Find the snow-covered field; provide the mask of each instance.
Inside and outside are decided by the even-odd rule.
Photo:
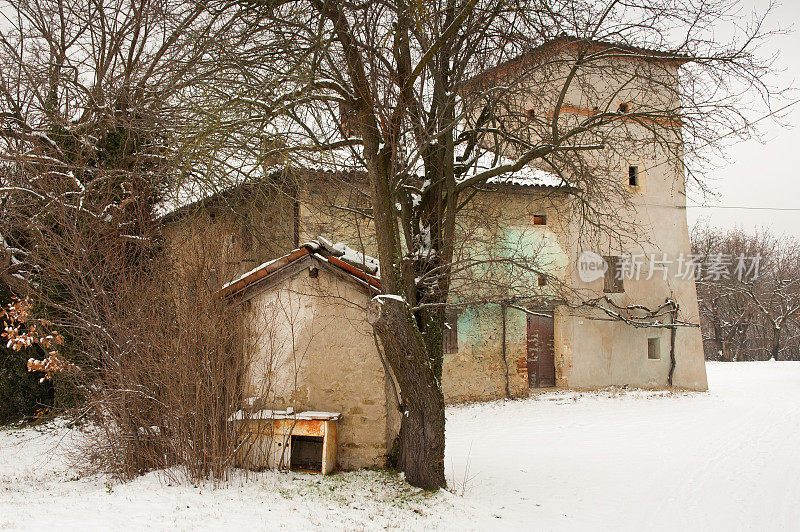
[[[452,493],[428,494],[412,489],[390,473],[367,471],[320,477],[296,474],[266,473],[234,480],[225,488],[169,486],[154,472],[126,485],[114,484],[99,476],[80,476],[60,453],[72,436],[69,430],[52,426],[46,429],[0,430],[0,529],[233,529],[312,528],[357,529],[405,528],[478,529],[731,529],[790,530],[800,525],[800,362],[708,363],[710,393],[677,393],[613,390],[588,393],[568,392],[548,393],[526,400],[454,407],[448,410],[446,466]]]

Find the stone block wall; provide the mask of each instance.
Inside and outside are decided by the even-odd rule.
[[[252,314],[263,323],[255,340],[260,359],[251,364],[250,393],[263,398],[263,408],[282,409],[291,406],[297,411],[310,410],[338,412],[342,414],[339,424],[338,465],[343,469],[383,466],[389,449],[397,433],[394,396],[388,393],[387,377],[375,346],[370,325],[366,322],[363,307],[370,297],[360,287],[320,269],[317,277],[311,278],[304,269],[278,286],[265,290],[251,301]]]

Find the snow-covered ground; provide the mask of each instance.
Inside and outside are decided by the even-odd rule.
[[[670,394],[645,391],[545,394],[534,400],[473,406],[451,410],[448,417],[447,463],[455,478],[474,477],[467,485],[465,498],[497,514],[510,525],[554,529],[790,530],[800,528],[800,363],[792,362],[708,363],[709,393]]]
[[[708,364],[710,393],[677,393],[616,390],[548,393],[526,400],[461,406],[448,409],[446,466],[452,493],[421,493],[387,472],[366,471],[321,477],[295,474],[265,473],[235,480],[225,488],[169,486],[154,472],[126,485],[114,484],[99,476],[82,476],[70,468],[61,451],[72,437],[69,430],[52,426],[46,429],[0,430],[0,529],[38,529],[257,529],[288,528],[379,529],[383,528],[496,529],[793,529],[800,526],[800,362]]]

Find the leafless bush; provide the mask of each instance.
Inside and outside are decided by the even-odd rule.
[[[164,265],[148,279],[126,285],[127,289],[119,292],[115,305],[112,334],[121,348],[106,358],[96,370],[97,376],[87,388],[87,409],[101,429],[92,433],[91,444],[95,465],[126,480],[149,470],[169,468],[167,474],[176,478],[224,480],[232,467],[240,440],[236,426],[228,420],[244,404],[244,377],[249,357],[246,352],[248,331],[236,309],[215,296],[217,271],[208,246],[199,245],[191,249],[181,249],[181,268],[172,268],[164,255]]]
[[[800,356],[800,244],[792,238],[779,238],[769,232],[747,233],[740,230],[722,231],[700,225],[692,234],[692,249],[699,262],[728,261],[730,271],[720,275],[702,275],[697,282],[704,347],[707,358],[726,361],[780,359],[797,360]],[[748,267],[748,272],[740,269],[740,260]],[[750,272],[750,266],[757,266]]]
[[[212,296],[215,268],[198,260],[178,272],[164,249],[155,207],[176,174],[176,133],[186,112],[177,94],[217,67],[206,60],[209,44],[230,19],[203,2],[121,2],[107,5],[49,0],[34,2],[1,0],[4,21],[0,34],[0,279],[18,295],[30,295],[37,315],[49,321],[65,338],[59,353],[78,370],[54,375],[62,409],[72,395],[81,415],[94,421],[85,456],[97,467],[126,480],[149,469],[178,465],[192,478],[224,478],[236,443],[226,419],[240,399],[241,331],[231,310]],[[214,253],[206,245],[190,252],[201,255]]]
[[[121,479],[129,479],[150,470],[168,468],[169,474],[193,480],[224,478],[232,466],[239,440],[235,425],[228,423],[229,416],[243,404],[243,377],[248,359],[247,325],[240,322],[238,311],[213,295],[218,278],[231,276],[207,239],[197,239],[179,250],[165,249],[158,225],[146,210],[138,211],[126,221],[130,233],[120,235],[117,228],[98,217],[76,215],[75,210],[52,203],[46,212],[47,224],[26,225],[26,208],[9,212],[17,234],[27,237],[26,260],[33,266],[29,281],[36,312],[64,336],[59,356],[76,369],[52,376],[62,389],[72,389],[78,398],[76,415],[92,422],[82,456],[94,470],[102,470]]]

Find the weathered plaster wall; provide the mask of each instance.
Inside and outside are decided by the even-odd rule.
[[[570,232],[573,237],[570,253],[569,283],[584,299],[603,296],[603,279],[589,283],[581,282],[574,262],[584,248],[605,255],[638,254],[643,260],[640,274],[632,279],[624,279],[624,293],[606,295],[619,306],[639,304],[655,309],[669,297],[679,304],[679,321],[699,324],[699,314],[695,282],[692,275],[687,278],[678,275],[678,260],[689,258],[691,251],[686,213],[686,201],[682,166],[668,163],[670,156],[655,148],[651,153],[641,153],[635,163],[646,169],[642,174],[643,186],[631,191],[627,208],[618,210],[620,223],[626,223],[636,231],[628,241],[622,243],[603,235],[596,237],[592,248],[581,246],[577,239],[576,219]],[[572,387],[595,387],[609,384],[654,387],[666,387],[669,362],[669,332],[652,329],[637,329],[608,319],[603,313],[574,311],[565,324],[572,341],[573,368],[567,384]],[[684,388],[706,390],[707,384],[700,328],[680,327],[676,336],[676,367],[673,385]],[[647,337],[661,336],[661,360],[647,360]],[[650,256],[660,259],[665,255],[671,263],[665,276],[659,271],[650,272]],[[623,162],[617,177],[621,182],[627,180],[627,162]]]
[[[553,229],[558,236],[567,260],[563,281],[574,294],[569,300],[573,304],[604,296],[602,279],[584,284],[578,277],[575,261],[583,249],[606,255],[641,254],[665,254],[672,261],[687,257],[690,251],[686,212],[684,169],[680,157],[681,141],[679,127],[673,132],[661,127],[659,142],[653,141],[653,133],[643,126],[628,120],[623,127],[608,130],[607,149],[585,154],[586,159],[595,165],[593,180],[579,185],[586,187],[591,185],[616,198],[610,203],[596,204],[610,214],[598,222],[608,225],[604,230],[595,230],[577,215],[577,203],[558,210],[553,220],[561,224]],[[556,372],[559,385],[586,388],[610,385],[666,387],[669,370],[669,330],[638,329],[611,319],[603,312],[584,309],[574,310],[561,306],[556,308],[555,332]],[[594,111],[615,113],[620,103],[628,103],[630,111],[639,112],[675,108],[679,103],[678,63],[672,62],[616,59],[582,64],[566,95],[560,120],[565,124],[575,124]],[[529,61],[546,61],[538,69],[542,79],[524,79],[521,68],[510,68],[498,73],[508,83],[521,85],[516,100],[508,103],[524,117],[530,110],[535,118],[521,121],[519,128],[529,128],[532,135],[549,131],[549,118],[574,59],[574,50],[566,47],[555,56],[531,57]],[[670,297],[680,305],[678,320],[696,324],[700,322],[694,280],[677,278],[674,267],[665,279],[658,274],[647,279],[647,268],[638,280],[625,279],[625,293],[608,295],[618,306],[642,305],[655,309]],[[703,390],[707,387],[700,330],[683,326],[677,330],[675,349],[676,362],[674,386]],[[647,340],[651,337],[660,337],[661,359],[649,360],[647,356]],[[639,168],[639,186],[628,187],[628,168],[631,164]],[[594,200],[590,194],[583,198],[590,203]]]
[[[272,288],[266,289],[245,304],[255,321],[254,340],[257,344],[258,358],[252,362],[249,377],[249,395],[262,398],[262,408],[283,409],[291,405],[296,411],[309,410],[334,411],[343,414],[339,424],[338,463],[344,469],[377,466],[385,464],[387,451],[399,429],[399,424],[393,395],[387,393],[390,387],[374,343],[371,328],[366,321],[363,307],[370,298],[357,286],[320,268],[318,277],[312,279],[305,270]]]
[[[679,303],[679,320],[689,323],[700,323],[694,280],[676,277],[671,270],[665,280],[660,273],[649,278],[646,266],[638,280],[625,279],[625,293],[604,295],[602,278],[587,284],[579,279],[575,262],[581,251],[587,249],[605,255],[665,253],[673,259],[690,254],[682,180],[665,166],[646,172],[647,187],[635,193],[628,211],[621,211],[617,214],[638,229],[629,246],[622,248],[603,235],[588,235],[578,227],[579,220],[572,216],[568,197],[544,189],[516,190],[514,195],[498,198],[502,192],[484,194],[476,201],[501,206],[504,218],[496,226],[499,240],[516,241],[522,245],[512,247],[515,253],[521,250],[542,257],[541,263],[563,283],[561,292],[516,279],[515,293],[518,306],[536,305],[538,300],[569,298],[571,305],[606,295],[619,306],[639,304],[655,309],[670,297]],[[556,304],[554,311],[554,339],[557,386],[577,388],[594,388],[611,385],[662,387],[667,385],[670,362],[670,333],[668,329],[653,328],[639,329],[612,319],[601,311]],[[499,304],[465,310],[458,318],[459,353],[445,356],[443,389],[449,402],[503,397],[506,393],[505,365],[502,355],[502,318]],[[676,367],[673,383],[678,387],[701,390],[708,388],[699,328],[681,327],[677,330],[675,346]],[[508,388],[513,396],[527,392],[526,342],[526,317],[524,312],[508,307],[506,314],[506,356],[509,368]],[[660,338],[660,359],[648,359],[648,338]],[[468,299],[473,293],[468,283],[454,289],[454,297]],[[533,213],[547,214],[547,226],[532,226],[529,221]],[[581,244],[581,236],[594,243],[592,248]],[[617,179],[624,180],[628,177],[621,167]]]
[[[509,366],[507,368],[500,349],[502,333],[501,309],[499,305],[485,305],[481,306],[465,308],[458,317],[459,352],[444,355],[443,379],[442,386],[445,397],[448,402],[495,399],[505,396],[506,376],[507,369],[511,379],[515,377],[512,352],[507,353]]]
[[[369,186],[364,175],[338,175],[319,172],[308,177],[300,194],[299,225],[300,243],[322,236],[335,242],[345,242],[349,247],[376,257],[376,239],[371,218],[362,213],[371,208],[371,198],[366,192]]]
[[[220,284],[249,270],[262,263],[282,255],[294,248],[294,203],[292,199],[268,188],[256,194],[246,193],[194,208],[186,212],[169,218],[164,225],[164,233],[168,247],[177,264],[185,268],[201,261],[207,268],[218,271]]]
[[[476,239],[484,245],[503,250],[501,254],[508,258],[528,259],[535,272],[519,267],[511,268],[507,279],[493,274],[491,280],[478,268],[472,277],[454,281],[453,298],[456,302],[487,298],[523,307],[540,305],[555,295],[555,282],[539,287],[538,270],[561,279],[565,276],[570,263],[568,253],[570,243],[568,218],[563,215],[569,208],[567,194],[556,189],[499,187],[476,196],[472,206],[462,215],[461,224],[475,226],[474,219],[490,220],[490,226],[483,230],[494,232],[488,239],[484,233]],[[458,316],[458,353],[445,355],[443,385],[446,401],[451,402],[502,398],[508,394],[519,396],[528,392],[527,361],[527,322],[525,312],[506,306],[505,361],[503,355],[503,310],[499,303],[467,306]],[[546,215],[546,225],[533,225],[533,215]],[[556,344],[561,333],[559,317],[560,312],[557,308],[555,332]],[[482,211],[489,209],[495,213],[496,219],[492,219]],[[566,384],[557,369],[558,385]],[[472,250],[473,246],[463,246],[465,254]],[[461,260],[475,258],[462,256]]]

